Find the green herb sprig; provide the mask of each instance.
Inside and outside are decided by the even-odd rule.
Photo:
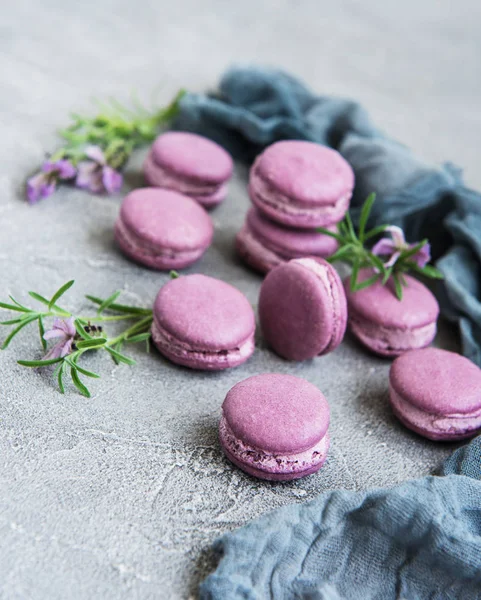
[[[58,304],[59,299],[74,285],[73,279],[62,286],[48,299],[36,292],[30,291],[28,295],[40,304],[39,308],[30,308],[10,296],[10,302],[0,302],[0,308],[15,313],[16,317],[0,322],[4,326],[14,326],[13,330],[7,336],[1,348],[6,349],[17,334],[27,326],[36,322],[43,352],[47,350],[45,322],[52,318],[60,320],[60,327],[56,327],[58,332],[68,331],[68,324],[72,326],[71,334],[65,332],[65,341],[68,345],[69,352],[63,356],[58,356],[36,360],[19,360],[18,364],[27,367],[36,368],[57,365],[54,372],[61,394],[65,391],[64,377],[69,374],[74,385],[83,396],[90,397],[90,391],[80,377],[99,378],[98,374],[78,364],[83,355],[94,350],[105,350],[117,364],[135,365],[135,361],[122,352],[124,344],[145,342],[149,351],[150,329],[153,317],[151,309],[116,303],[121,292],[117,291],[105,299],[92,296],[86,298],[99,307],[93,316],[76,316]],[[129,322],[129,326],[116,336],[108,338],[101,324],[119,322]],[[179,274],[172,273],[173,278]]]
[[[442,279],[443,275],[439,270],[430,265],[419,266],[413,259],[423,247],[429,247],[427,238],[415,244],[405,244],[399,248],[395,262],[391,265],[383,262],[379,256],[372,251],[372,242],[388,229],[390,225],[379,225],[367,231],[367,224],[376,196],[373,192],[368,197],[362,207],[359,220],[359,225],[356,232],[351,216],[348,211],[345,217],[338,225],[338,232],[333,232],[324,228],[317,228],[318,232],[335,238],[338,242],[339,246],[336,252],[327,259],[331,263],[339,261],[344,262],[351,266],[350,289],[354,292],[366,288],[381,280],[383,286],[392,279],[397,299],[402,300],[404,287],[408,284],[404,274],[413,271],[429,278]],[[359,271],[364,268],[370,268],[374,274],[362,281],[359,280]]]

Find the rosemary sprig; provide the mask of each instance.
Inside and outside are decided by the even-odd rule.
[[[5,350],[17,334],[28,325],[37,322],[42,349],[46,350],[46,339],[55,338],[59,340],[41,360],[19,360],[18,364],[27,367],[36,368],[57,365],[54,372],[61,394],[65,391],[65,376],[69,375],[74,385],[83,396],[90,397],[90,391],[80,377],[99,378],[98,374],[87,369],[78,363],[84,354],[97,350],[106,350],[117,364],[135,365],[135,361],[122,352],[123,344],[145,342],[149,351],[150,330],[152,319],[152,310],[116,303],[120,290],[105,299],[87,296],[89,300],[98,306],[96,314],[89,316],[76,316],[59,305],[58,301],[75,283],[71,280],[62,286],[48,299],[36,292],[29,292],[30,296],[41,305],[37,308],[26,307],[11,296],[9,302],[0,302],[0,308],[14,313],[13,318],[0,322],[3,326],[14,326],[0,347]],[[123,331],[114,337],[107,336],[101,325],[92,324],[113,321],[128,321],[132,323]],[[54,318],[53,328],[45,332],[45,321]]]
[[[426,264],[429,260],[429,243],[426,239],[414,244],[407,244],[401,230],[395,232],[399,238],[397,247],[394,241],[388,239],[384,240],[384,246],[389,248],[390,259],[384,262],[379,258],[387,253],[377,244],[373,247],[366,247],[376,238],[383,233],[397,228],[386,225],[380,225],[366,231],[366,228],[376,196],[373,192],[368,197],[362,206],[357,233],[349,213],[345,217],[338,225],[338,232],[333,232],[324,228],[317,228],[318,232],[335,238],[338,242],[339,246],[336,252],[327,259],[331,263],[341,261],[351,266],[350,288],[353,292],[361,290],[381,280],[382,286],[392,280],[397,298],[402,301],[403,289],[407,284],[404,274],[413,271],[429,278],[442,279],[444,275],[433,266]],[[359,280],[359,271],[368,267],[374,274],[363,280]]]

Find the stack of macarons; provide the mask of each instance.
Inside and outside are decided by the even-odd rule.
[[[144,175],[148,185],[177,191],[194,199],[206,209],[213,208],[222,202],[227,194],[227,184],[232,175],[233,169],[233,161],[229,153],[216,143],[202,136],[188,132],[170,131],[160,135],[153,144],[144,164]]]
[[[339,153],[332,149],[312,142],[287,140],[274,143],[258,156],[250,171],[249,193],[253,206],[248,213],[243,227],[236,237],[237,252],[245,262],[258,271],[266,273],[276,266],[294,258],[309,256],[327,257],[335,252],[337,245],[336,239],[317,233],[316,228],[323,227],[335,231],[337,223],[343,219],[348,209],[354,186],[354,173],[350,166]]]

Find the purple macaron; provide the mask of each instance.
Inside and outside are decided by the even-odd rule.
[[[344,216],[348,208],[354,185],[354,173],[350,166],[339,153],[325,146],[305,141],[280,141],[268,147],[256,160],[251,169],[249,185],[249,192],[252,202],[269,218],[277,222],[291,227],[306,228],[324,227],[339,222]]]
[[[212,242],[214,230],[212,221],[206,211],[193,200],[177,192],[155,188],[140,188],[127,195],[123,202],[115,227],[115,237],[122,251],[133,260],[155,269],[164,270],[177,269],[189,266],[199,259]]]
[[[306,380],[289,375],[277,374],[264,374],[251,377],[237,384],[228,392],[222,407],[223,414],[219,425],[220,443],[228,459],[250,475],[263,479],[277,481],[286,481],[296,479],[313,473],[320,469],[326,459],[330,443],[328,429],[330,416],[328,403],[320,390]]]
[[[451,441],[464,439],[481,432],[481,369],[469,360],[461,355],[437,348],[427,348],[406,352],[392,363],[390,374],[390,401],[394,413],[406,427],[429,439]]]
[[[196,134],[186,132],[170,131],[159,136],[153,144],[144,164],[144,174],[149,185],[175,190],[191,197],[207,208],[214,207],[225,199],[227,192],[227,183],[233,173],[233,162],[231,157],[221,146],[206,138]]]
[[[256,208],[252,207],[248,212],[244,226],[236,237],[236,249],[241,258],[249,265],[262,273],[266,273],[274,267],[291,259],[311,256],[328,257],[337,250],[338,244],[335,239],[327,235],[322,235],[315,231],[293,229],[281,226],[268,219]],[[336,226],[329,226],[330,231],[337,232]]]
[[[397,300],[393,281],[389,280],[384,287],[380,280],[368,287],[355,292],[350,291],[349,278],[344,281],[348,306],[349,319],[348,323],[351,331],[360,342],[375,353],[384,356],[397,356],[409,350],[426,347],[432,342],[436,334],[439,306],[433,294],[421,282],[410,276],[404,275],[408,285],[404,287],[402,300]],[[361,282],[373,275],[370,269],[362,269],[357,280]]]
[[[346,301],[342,282],[334,268],[327,262],[320,258],[309,257],[289,261],[276,267],[269,272],[262,284],[259,299],[259,318],[264,337],[275,352],[286,359],[300,361],[331,352],[341,343],[346,329],[347,313]]]
[[[220,370],[237,366],[245,362],[254,353],[255,316],[251,305],[245,296],[238,290],[225,282],[200,274],[194,274],[180,277],[170,281],[162,287],[156,298],[153,309],[152,339],[159,352],[176,364],[200,370]]]

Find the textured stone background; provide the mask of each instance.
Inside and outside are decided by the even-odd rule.
[[[149,357],[134,349],[138,367],[116,367],[105,357],[93,357],[89,365],[105,375],[91,386],[95,396],[88,401],[71,390],[61,397],[47,374],[21,369],[15,359],[40,356],[35,333],[20,335],[13,347],[0,356],[0,598],[5,599],[142,599],[189,598],[213,564],[209,544],[216,536],[276,507],[308,499],[323,491],[339,487],[354,489],[389,485],[431,472],[451,448],[423,441],[397,424],[386,405],[388,362],[369,356],[348,337],[334,354],[303,364],[288,364],[270,353],[261,343],[254,357],[242,368],[219,374],[197,373],[174,367],[153,352]],[[8,0],[2,4],[0,24],[1,219],[0,256],[3,298],[10,292],[24,301],[29,288],[47,294],[73,276],[77,282],[69,297],[72,309],[81,309],[83,293],[106,295],[120,287],[129,301],[149,306],[167,276],[134,266],[119,254],[112,241],[112,226],[121,198],[101,198],[66,189],[32,209],[23,200],[24,178],[39,165],[46,150],[56,148],[55,128],[65,124],[69,110],[91,111],[91,97],[128,99],[132,89],[153,106],[165,103],[180,86],[199,91],[213,85],[230,62],[249,61],[280,65],[309,81],[318,92],[350,96],[364,102],[380,125],[432,161],[453,160],[465,167],[466,181],[479,188],[480,91],[481,5],[477,0],[338,1],[210,0],[152,1],[102,0],[77,2]],[[331,403],[333,444],[328,465],[318,474],[296,483],[274,485],[255,481],[229,465],[220,454],[216,434],[221,402],[228,389],[246,376],[269,370],[302,375],[322,389]],[[202,260],[188,271],[214,275],[238,286],[255,304],[261,279],[238,263],[231,246],[246,210],[245,169],[238,168],[228,201],[212,215],[216,224],[215,242]],[[124,190],[140,184],[140,154],[132,165]],[[452,330],[441,343],[455,343]]]

